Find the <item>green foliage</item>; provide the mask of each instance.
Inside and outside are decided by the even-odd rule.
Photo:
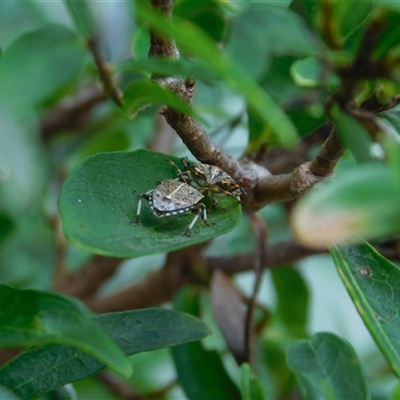
[[[145,1],[93,3],[88,1],[32,2],[0,2],[0,361],[0,399],[71,398],[89,398],[156,397],[162,399],[282,399],[298,397],[340,399],[399,398],[400,357],[398,341],[399,267],[378,253],[367,241],[398,262],[400,205],[400,8],[398,2],[378,0],[348,2],[309,0],[269,2],[175,1],[170,20]],[[266,272],[256,304],[254,327],[255,366],[237,364],[231,354],[246,354],[243,323],[254,283],[235,271],[252,270],[258,250],[251,223],[235,199],[219,194],[217,207],[206,197],[209,227],[198,220],[188,238],[183,234],[195,216],[191,212],[162,218],[155,216],[147,200],[142,202],[140,225],[129,224],[136,218],[139,194],[152,190],[164,180],[177,178],[177,171],[165,158],[182,167],[180,157],[204,152],[188,142],[199,137],[192,124],[181,142],[165,128],[163,106],[175,111],[179,123],[185,114],[197,120],[215,144],[214,161],[221,152],[245,159],[244,182],[255,190],[246,194],[245,211],[257,209],[268,227],[266,263],[275,268]],[[266,166],[280,179],[316,155],[332,126],[347,151],[337,165],[336,173],[295,203],[264,206],[259,196],[270,183],[267,176],[253,183],[252,176]],[[331,282],[314,277],[298,259],[316,249],[326,252],[328,246],[349,297],[340,318],[337,305],[323,298],[318,314],[314,290],[337,290]],[[99,301],[137,298],[140,306],[170,298],[179,287],[188,281],[198,286],[183,288],[167,307],[92,315],[84,305]],[[177,44],[180,58],[148,57],[149,46],[158,38],[150,37],[149,28]],[[343,323],[354,304],[367,328],[362,333]],[[211,302],[205,293],[216,269],[222,267],[227,287],[215,285]],[[111,393],[95,374],[109,367],[104,376],[116,380],[116,388],[129,394]],[[125,259],[111,278],[107,266],[118,263],[117,258]],[[21,347],[21,352],[7,361],[9,347]],[[105,94],[113,87],[120,101],[110,101]],[[185,99],[179,96],[184,81],[188,86]],[[319,258],[321,269],[330,268],[326,258]],[[86,280],[91,268],[97,268],[95,278]],[[377,345],[364,345],[365,337],[374,339]],[[173,78],[180,78],[181,89],[177,90]],[[322,160],[331,162],[330,148]],[[50,291],[76,295],[80,300]],[[381,366],[376,353],[385,356]],[[151,292],[155,282],[160,293]],[[129,378],[133,363],[136,375]],[[192,93],[191,78],[197,81]],[[367,386],[360,364],[368,377]],[[330,329],[335,333],[314,333]]]
[[[369,399],[370,397],[359,361],[355,352],[349,343],[330,333],[318,333],[309,339],[296,341],[290,348],[288,352],[288,362],[289,366],[295,374],[299,382],[304,398],[347,399]]]
[[[192,213],[161,218],[154,215],[146,201],[142,203],[141,223],[133,227],[129,222],[135,220],[138,201],[137,197],[132,191],[143,193],[153,189],[163,180],[177,177],[177,169],[165,161],[167,155],[143,150],[133,152],[101,153],[87,159],[72,172],[63,186],[59,201],[61,215],[66,236],[87,250],[119,257],[132,257],[159,252],[172,251],[193,244],[202,242],[230,231],[239,223],[241,212],[238,202],[232,198],[222,199],[216,207],[209,214],[210,226],[205,226],[199,221],[195,226],[190,237],[182,236],[193,218]],[[179,164],[179,159],[167,157]]]
[[[398,330],[398,323],[397,316],[400,297],[397,288],[400,282],[400,268],[386,259],[367,244],[351,247],[337,246],[332,248],[331,252],[341,277],[360,314],[371,333],[389,362],[395,373],[400,377],[400,348],[396,337]]]
[[[90,354],[109,366],[122,375],[128,377],[132,372],[131,364],[124,356],[120,348],[102,330],[92,319],[88,310],[76,300],[69,299],[60,295],[31,290],[22,290],[14,289],[5,285],[0,285],[0,347],[9,347],[41,345],[51,343],[61,343],[75,347]],[[18,318],[13,317],[18,314]]]
[[[231,400],[240,399],[240,395],[239,391],[227,373],[225,369],[220,356],[217,352],[207,350],[199,343],[191,343],[172,347],[172,355],[180,383],[188,398],[197,400],[208,399],[212,399]],[[174,308],[181,311],[195,313],[199,310],[198,296],[189,288],[180,292],[174,302]]]
[[[299,239],[304,243],[316,246],[325,246],[337,242],[360,242],[363,238],[378,239],[399,233],[400,204],[398,200],[398,192],[395,185],[392,173],[386,165],[375,162],[355,166],[340,175],[340,179],[330,181],[305,196],[299,203],[292,217],[293,228]]]
[[[55,344],[51,344],[38,348],[33,348],[24,352],[0,369],[0,383],[9,389],[18,396],[24,399],[35,398],[40,394],[56,388],[67,383],[82,379],[103,369],[105,365],[88,354],[70,346]],[[130,355],[146,351],[151,351],[199,339],[208,334],[208,330],[203,322],[189,315],[170,310],[156,309],[148,309],[127,312],[104,314],[93,318],[105,332],[109,336],[115,340],[125,354]]]

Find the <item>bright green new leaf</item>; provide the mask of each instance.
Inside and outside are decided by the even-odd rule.
[[[341,277],[356,307],[367,327],[396,374],[400,377],[400,345],[398,339],[398,333],[400,329],[400,322],[398,318],[400,303],[400,271],[399,267],[386,259],[368,244],[348,247],[342,246],[335,246],[330,250]]]
[[[190,237],[183,236],[185,231],[195,216],[189,213],[161,218],[153,214],[147,200],[142,200],[141,219],[140,224],[133,226],[129,223],[136,218],[138,198],[132,191],[144,193],[155,188],[165,179],[173,179],[177,177],[177,169],[165,161],[167,157],[180,165],[180,160],[163,154],[142,150],[133,152],[122,152],[102,153],[88,158],[73,170],[64,184],[59,199],[59,205],[64,231],[67,237],[83,248],[96,253],[122,257],[133,257],[146,254],[171,251],[214,238],[230,231],[238,224],[242,216],[241,207],[235,199],[224,196],[218,196],[219,204],[208,213],[209,226],[205,226],[199,218],[192,231]]]
[[[157,31],[162,34],[170,36],[174,36],[179,48],[190,54],[195,55],[208,64],[210,68],[223,77],[227,85],[242,94],[245,98],[248,105],[253,111],[257,113],[263,122],[268,128],[268,142],[278,142],[286,146],[293,145],[297,139],[297,133],[295,128],[289,119],[268,95],[265,91],[262,90],[252,78],[248,75],[223,51],[212,40],[207,34],[195,25],[189,22],[178,18],[174,18],[174,23],[157,13],[141,6],[139,13],[143,19],[147,22]]]
[[[288,364],[290,368],[295,374],[300,386],[304,398],[309,399],[359,399],[368,400],[370,396],[357,355],[349,343],[330,333],[319,333],[307,340],[300,340],[294,343],[288,350]]]
[[[333,243],[354,243],[370,239],[375,239],[399,233],[400,207],[399,195],[391,172],[386,165],[378,163],[368,163],[355,166],[350,170],[345,171],[330,181],[316,187],[303,197],[296,206],[292,215],[291,221],[294,232],[300,242],[311,247],[324,247],[329,246]]]
[[[0,60],[0,99],[10,106],[19,107],[36,105],[47,100],[53,95],[57,94],[75,79],[82,70],[86,52],[82,44],[77,37],[62,25],[49,24],[39,29],[24,33],[11,43]]]
[[[252,373],[250,365],[247,363],[241,364],[241,390],[242,400],[265,400],[265,394],[261,384],[255,375]]]
[[[68,346],[55,344],[31,349],[22,353],[0,369],[0,383],[25,400],[34,398],[43,393],[70,382],[82,379],[97,372],[106,367],[102,362],[75,348]],[[209,333],[208,329],[203,321],[192,316],[171,310],[153,308],[147,309],[99,315],[94,319],[100,326],[121,348],[125,354],[130,355],[145,351],[151,351],[166,347],[201,339]]]
[[[129,85],[124,92],[123,99],[123,106],[125,111],[130,118],[134,118],[140,110],[147,106],[151,105],[155,103],[160,104],[165,104],[172,108],[182,112],[188,115],[193,115],[193,111],[187,103],[186,103],[175,94],[169,90],[150,80],[146,80],[144,81],[136,81]]]
[[[56,294],[32,290],[24,290],[14,289],[5,285],[0,285],[0,347],[12,347],[41,345],[53,343],[59,343],[72,346],[91,355],[106,364],[120,374],[128,378],[132,372],[132,365],[114,341],[92,319],[90,312],[78,301]]]
[[[308,87],[327,86],[337,86],[340,82],[339,78],[331,72],[327,71],[325,66],[315,58],[309,58],[305,59],[302,59],[294,62],[291,67],[291,74],[294,80],[298,86]]]

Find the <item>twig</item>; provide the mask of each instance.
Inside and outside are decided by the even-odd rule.
[[[100,256],[95,256],[83,270],[75,273],[63,280],[61,288],[60,286],[58,290],[62,293],[80,298],[84,298],[94,295],[103,283],[104,283],[113,275],[123,260],[119,258]]]
[[[335,129],[332,129],[330,134],[320,149],[318,153],[310,164],[310,172],[317,176],[323,177],[331,175],[335,166],[340,158],[344,153],[346,151],[338,137]]]
[[[96,66],[98,70],[100,79],[103,85],[103,88],[106,94],[113,100],[115,104],[121,107],[122,105],[121,93],[119,89],[114,82],[111,74],[110,69],[106,63],[102,50],[101,50],[98,37],[95,35],[87,40],[88,47],[92,53]]]
[[[248,363],[254,367],[255,367],[254,352],[254,315],[256,307],[256,301],[261,282],[263,269],[266,263],[266,251],[267,229],[265,223],[258,214],[253,214],[251,217],[251,223],[254,233],[256,245],[256,261],[254,267],[255,275],[255,279],[252,296],[249,303],[246,315],[245,328],[245,346]]]
[[[42,138],[46,141],[58,133],[67,131],[73,132],[81,129],[85,124],[92,108],[98,103],[105,100],[107,97],[103,90],[97,86],[89,86],[85,88],[75,96],[64,100],[53,108],[41,118],[40,123]]]
[[[89,296],[83,299],[92,310],[100,313],[150,307],[158,305],[171,300],[179,288],[186,284],[207,285],[213,271],[220,269],[226,274],[231,276],[240,272],[254,270],[254,266],[257,261],[257,254],[251,253],[229,257],[221,257],[201,258],[201,251],[207,244],[201,244],[170,253],[167,258],[165,265],[160,269],[149,274],[146,278],[126,289],[105,297]],[[308,249],[290,241],[267,247],[265,268],[275,268],[288,265],[300,259],[319,252]]]

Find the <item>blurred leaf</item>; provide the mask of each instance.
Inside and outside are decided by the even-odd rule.
[[[95,18],[91,9],[87,1],[85,0],[81,0],[77,1],[73,0],[63,0],[80,34],[86,38],[91,38],[96,32],[96,23]]]
[[[161,218],[153,214],[147,202],[143,200],[141,223],[135,227],[128,223],[136,218],[138,199],[132,192],[133,189],[142,194],[154,188],[162,181],[169,178],[176,178],[177,172],[175,168],[164,160],[168,158],[180,165],[180,160],[163,154],[142,150],[133,152],[124,152],[102,153],[88,158],[73,170],[63,185],[59,200],[59,206],[65,234],[71,240],[88,251],[120,257],[131,257],[175,250],[219,236],[232,230],[239,222],[242,215],[240,206],[236,200],[225,196],[219,201],[219,205],[209,213],[208,218],[212,226],[205,226],[199,221],[193,228],[191,238],[183,235],[193,218],[192,213]]]
[[[392,52],[398,53],[399,49],[400,35],[400,29],[399,25],[400,19],[400,7],[396,6],[396,2],[392,2],[392,8],[389,1],[385,2],[378,0],[379,6],[376,10],[376,15],[375,22],[383,26],[379,39],[373,52],[373,56],[376,58],[384,58],[388,56],[390,57]]]
[[[263,389],[259,381],[256,376],[252,373],[250,365],[247,363],[243,363],[241,366],[241,390],[242,400],[265,400],[265,394]]]
[[[152,81],[147,80],[145,81],[136,81],[132,83],[124,90],[123,103],[124,110],[130,118],[134,118],[143,107],[151,105],[155,103],[160,104],[165,104],[172,108],[182,112],[188,115],[193,115],[193,112],[189,105],[181,99],[175,94],[169,90]]]
[[[221,400],[233,400],[241,398],[239,391],[230,378],[225,369],[222,362],[221,357],[216,351],[206,351],[200,343],[191,343],[189,344],[175,346],[171,350],[178,376],[179,382],[189,399],[194,400],[216,399]],[[193,312],[198,313],[199,307],[198,299],[194,291],[190,287],[180,291],[174,302],[174,308],[186,312]]]
[[[82,70],[86,54],[81,42],[67,29],[63,25],[49,24],[42,28],[22,34],[7,48],[0,60],[0,99],[10,106],[17,107],[32,106],[45,101],[52,95],[58,93],[75,79]],[[24,66],[22,74],[21,66]]]
[[[278,142],[286,146],[293,145],[297,139],[297,133],[290,121],[273,101],[256,83],[253,79],[242,71],[240,67],[231,60],[226,53],[219,48],[206,33],[188,21],[177,18],[175,18],[173,23],[157,13],[151,11],[143,7],[139,11],[142,18],[148,22],[155,30],[162,34],[174,36],[179,47],[191,54],[195,55],[208,64],[215,72],[223,77],[227,85],[241,93],[245,98],[249,107],[253,109],[260,117],[265,125],[269,127],[270,136],[268,138],[270,142]]]
[[[294,124],[297,128],[300,136],[304,136],[320,127],[327,122],[327,116],[324,111],[323,105],[317,102],[316,103],[297,108],[288,112],[288,114]]]
[[[390,400],[398,400],[400,397],[400,383],[398,383],[393,390],[391,394]]]
[[[355,158],[358,162],[362,163],[375,160],[374,159],[371,154],[371,148],[373,141],[369,134],[361,124],[356,119],[342,111],[338,104],[331,108],[331,115],[336,126],[340,138],[343,144],[350,149]]]
[[[282,322],[289,333],[295,337],[303,337],[307,335],[308,312],[309,304],[309,293],[305,282],[298,270],[291,267],[286,267],[271,270],[274,285],[278,299],[276,311],[276,317]]]
[[[386,259],[368,244],[348,247],[342,246],[335,246],[330,250],[341,278],[345,285],[357,309],[368,329],[398,377],[400,376],[400,345],[397,338],[400,327],[400,322],[397,317],[400,300],[400,293],[397,289],[400,285],[400,271],[399,267]]]
[[[14,229],[15,225],[13,220],[6,214],[2,212],[0,212],[0,242],[2,242]]]
[[[293,78],[295,82],[298,86],[313,87],[320,86],[337,86],[340,82],[339,78],[331,72],[327,71],[327,67],[322,64],[318,59],[314,58],[306,58],[294,62],[291,67],[291,73]]]
[[[291,221],[294,232],[300,242],[304,244],[315,248],[328,246],[334,243],[354,243],[359,242],[363,239],[375,239],[400,233],[400,228],[398,222],[400,218],[400,206],[399,195],[393,180],[391,172],[386,165],[378,163],[366,163],[361,165],[356,165],[350,170],[345,171],[335,179],[318,186],[305,195],[297,204],[292,214]]]
[[[216,270],[213,275],[211,285],[212,302],[214,315],[220,329],[228,347],[228,348],[235,358],[238,364],[242,363],[246,358],[245,338],[246,312],[242,303],[241,295],[230,279],[220,270]]]
[[[318,333],[308,340],[298,340],[288,349],[288,363],[290,368],[295,374],[299,383],[304,398],[311,399],[369,399],[370,397],[359,361],[355,352],[349,343],[330,333]]]
[[[129,60],[122,64],[123,71],[142,71],[159,76],[176,76],[197,78],[206,81],[222,80],[222,76],[208,65],[198,60],[189,60],[181,58],[179,59],[171,59],[152,57],[145,60]]]
[[[339,47],[355,53],[359,46],[365,30],[368,25],[368,18],[373,8],[373,2],[368,0],[357,2],[322,2],[319,0],[300,0],[292,3],[291,7],[306,19],[316,32],[319,32],[321,37],[326,38],[327,44],[334,48]]]
[[[4,181],[0,183],[0,201],[2,209],[15,218],[28,215],[36,212],[42,205],[42,197],[46,189],[47,181],[47,170],[48,166],[43,146],[38,140],[37,122],[37,116],[25,109],[21,113],[12,111],[7,102],[0,99],[0,119],[1,123],[0,136],[0,161],[4,169],[2,175]],[[0,97],[4,94],[0,92]]]
[[[218,42],[222,41],[226,33],[227,27],[227,22],[224,17],[222,10],[218,1],[208,0],[204,0],[200,2],[177,1],[174,5],[174,14],[187,19],[198,26],[207,33],[214,41]]]
[[[119,348],[92,319],[88,310],[79,302],[60,295],[32,290],[19,290],[0,284],[0,347],[8,347],[29,346],[53,343],[61,343],[73,346],[90,354],[105,363],[121,375],[128,377],[132,372],[132,365]]]
[[[258,77],[262,71],[266,69],[266,64],[271,56],[276,55],[293,55],[305,57],[319,54],[324,50],[322,44],[312,34],[300,18],[290,10],[282,7],[277,7],[268,3],[251,3],[249,8],[233,19],[228,47],[229,52],[237,63],[248,73],[254,77]]]
[[[291,392],[292,392],[295,385],[295,379],[294,375],[287,365],[286,358],[286,345],[270,339],[262,338],[258,345],[256,350],[257,364],[257,372],[261,382],[268,381],[271,388],[268,390],[271,392],[268,398],[286,399]],[[281,343],[281,338],[279,337],[276,339]],[[262,376],[261,374],[263,370],[265,371]]]
[[[400,196],[400,135],[397,141],[387,139],[384,143],[386,152],[388,159],[388,163],[392,171],[393,179],[396,185],[399,198]]]
[[[62,345],[49,345],[38,348],[33,348],[22,353],[0,369],[0,383],[11,389],[16,394],[24,399],[34,398],[43,393],[64,384],[87,377],[106,367],[103,363],[78,349]],[[115,341],[127,355],[154,350],[200,339],[208,334],[208,329],[202,321],[192,316],[171,310],[152,308],[139,310],[99,315],[94,319],[107,334],[112,337]]]

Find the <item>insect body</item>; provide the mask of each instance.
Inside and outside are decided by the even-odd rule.
[[[135,221],[130,223],[136,226],[140,221],[140,215],[142,202],[142,198],[148,201],[154,214],[160,217],[170,216],[188,212],[192,212],[196,214],[194,218],[184,233],[185,236],[190,236],[191,230],[200,216],[205,224],[208,226],[206,206],[199,201],[205,196],[194,187],[184,182],[177,180],[167,179],[162,182],[154,189],[142,194],[135,192],[139,199],[136,217]]]
[[[189,183],[194,185],[200,192],[209,192],[212,199],[216,205],[217,201],[212,194],[224,194],[228,196],[233,197],[240,203],[241,203],[240,195],[245,193],[244,189],[239,186],[230,175],[220,168],[212,165],[199,163],[191,163],[186,157],[181,159],[182,164],[185,170],[181,171],[177,165],[171,161],[167,160],[177,168],[179,176]]]

